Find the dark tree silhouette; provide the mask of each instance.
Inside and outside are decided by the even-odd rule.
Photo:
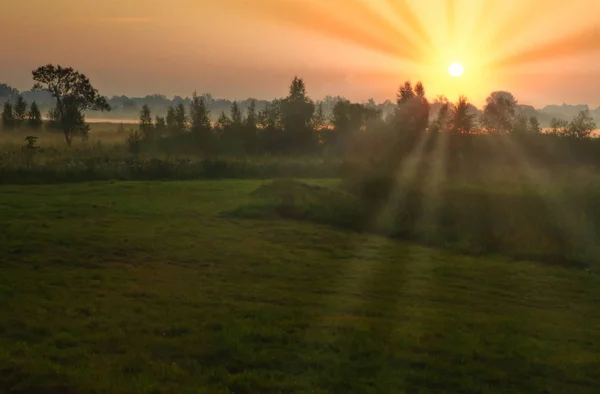
[[[470,104],[465,96],[461,96],[458,101],[453,107],[450,122],[450,131],[454,134],[471,134],[475,132],[475,127],[474,123],[475,115],[469,112]]]
[[[222,111],[216,123],[216,129],[220,137],[223,138],[227,135],[231,126],[232,121],[231,120],[224,111]]]
[[[439,104],[439,109],[435,119],[432,123],[429,130],[433,133],[448,132],[449,130],[450,119],[451,113],[450,114],[451,105],[446,98],[439,98],[441,99],[436,103]]]
[[[36,102],[34,101],[33,101],[28,112],[28,125],[30,128],[34,130],[38,130],[42,127],[43,123],[40,110]]]
[[[174,110],[174,128],[178,134],[186,132],[188,129],[188,119],[185,107],[183,103],[179,103]]]
[[[540,125],[540,123],[537,117],[533,116],[532,115],[529,119],[529,132],[536,134],[537,134],[541,133],[542,129]]]
[[[213,135],[210,120],[210,112],[207,103],[207,95],[199,96],[194,92],[190,109],[190,129],[193,135],[193,137],[199,149],[205,153],[211,153],[213,150]]]
[[[574,117],[572,121],[569,124],[567,137],[578,139],[582,139],[589,138],[593,130],[595,130],[597,126],[590,114],[588,109],[580,111],[578,115]]]
[[[166,125],[167,129],[170,134],[177,134],[178,132],[176,122],[176,118],[175,109],[171,104],[168,108],[166,118]]]
[[[313,150],[315,142],[314,135],[311,123],[315,108],[314,102],[307,96],[305,85],[302,79],[295,77],[290,85],[289,94],[286,98],[281,101],[281,118],[285,134],[285,149],[289,151],[304,152],[309,152]]]
[[[157,115],[155,119],[155,123],[154,126],[157,137],[162,137],[166,133],[167,129],[165,118]]]
[[[2,123],[2,127],[3,131],[8,131],[13,129],[14,127],[14,114],[13,107],[10,101],[6,101],[3,107],[3,111],[1,117]]]
[[[90,110],[110,111],[110,108],[105,97],[99,95],[98,91],[92,86],[89,80],[85,75],[80,73],[69,67],[56,66],[50,64],[40,67],[32,72],[35,83],[32,90],[41,90],[50,92],[56,100],[56,107],[60,125],[65,137],[67,144],[71,145],[73,137],[79,133],[86,135],[89,129],[85,123],[83,111]]]
[[[241,128],[241,127],[243,123],[243,117],[239,106],[236,100],[232,103],[231,112],[231,117],[232,125],[237,128]]]
[[[492,93],[486,100],[486,105],[484,106],[482,118],[482,124],[488,133],[507,133],[512,131],[515,124],[517,101],[511,93],[503,91],[497,91]]]
[[[0,98],[12,99],[13,98],[19,94],[18,90],[4,83],[0,83]]]
[[[22,124],[24,123],[27,117],[27,104],[21,95],[19,95],[16,102],[14,106],[14,126],[18,129],[20,129]]]
[[[251,100],[247,110],[246,116],[244,120],[244,129],[245,127],[244,138],[245,142],[244,145],[247,152],[255,153],[258,149],[257,132],[257,128],[258,116],[256,110],[256,100]]]
[[[154,134],[155,130],[152,119],[151,111],[148,105],[144,104],[140,112],[139,125],[140,131],[144,140],[149,141],[154,139]]]

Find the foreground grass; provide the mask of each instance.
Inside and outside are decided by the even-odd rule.
[[[182,183],[102,183],[50,186],[1,186],[0,192],[0,393],[244,393],[287,392],[341,393],[459,392],[597,392],[600,363],[600,278],[587,271],[496,259],[476,259],[296,221],[238,219],[222,214],[250,201],[249,193],[262,183],[257,181],[209,181]]]

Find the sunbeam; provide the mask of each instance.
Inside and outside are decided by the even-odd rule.
[[[424,46],[431,52],[435,49],[431,36],[411,7],[403,0],[386,0],[387,4],[394,12],[395,17],[402,23],[406,25],[419,39]]]
[[[497,69],[501,68],[518,66],[530,63],[548,61],[552,60],[600,50],[600,27],[594,26],[566,36],[560,39],[552,41],[526,49],[498,59],[489,65]]]

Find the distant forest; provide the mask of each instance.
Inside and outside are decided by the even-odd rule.
[[[112,110],[108,112],[94,112],[89,114],[90,117],[111,120],[124,120],[129,119],[136,122],[139,118],[140,110],[145,106],[149,107],[153,114],[163,117],[167,115],[169,107],[177,107],[180,103],[189,108],[194,98],[177,96],[169,98],[161,94],[154,94],[143,97],[113,96],[107,100]],[[565,120],[571,119],[584,110],[589,110],[590,115],[600,124],[600,107],[592,109],[587,105],[550,105],[537,109],[529,105],[517,104],[517,113],[529,118],[533,116],[537,118],[543,128],[550,127],[553,118]],[[14,103],[20,94],[25,101],[30,103],[35,101],[44,117],[47,117],[48,112],[57,105],[51,94],[45,91],[25,91],[21,92],[7,84],[0,82],[0,106],[9,100]],[[221,112],[228,112],[232,106],[233,101],[228,99],[216,98],[209,94],[201,94],[210,111],[211,120],[216,122]],[[379,111],[383,117],[393,114],[397,103],[390,100],[378,103],[371,99],[361,104],[364,104]],[[325,116],[330,117],[336,104],[341,101],[348,101],[342,96],[327,96],[321,100],[316,101],[317,106],[321,103]],[[254,100],[257,111],[264,110],[272,101],[249,98],[236,103],[243,113],[247,113],[248,109]],[[431,103],[430,117],[434,117],[441,107],[442,97]],[[478,118],[483,112],[471,104],[470,111]]]

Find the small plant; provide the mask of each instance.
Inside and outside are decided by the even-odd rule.
[[[28,136],[25,138],[26,144],[26,148],[29,149],[33,149],[37,148],[37,145],[38,137],[34,136]]]

